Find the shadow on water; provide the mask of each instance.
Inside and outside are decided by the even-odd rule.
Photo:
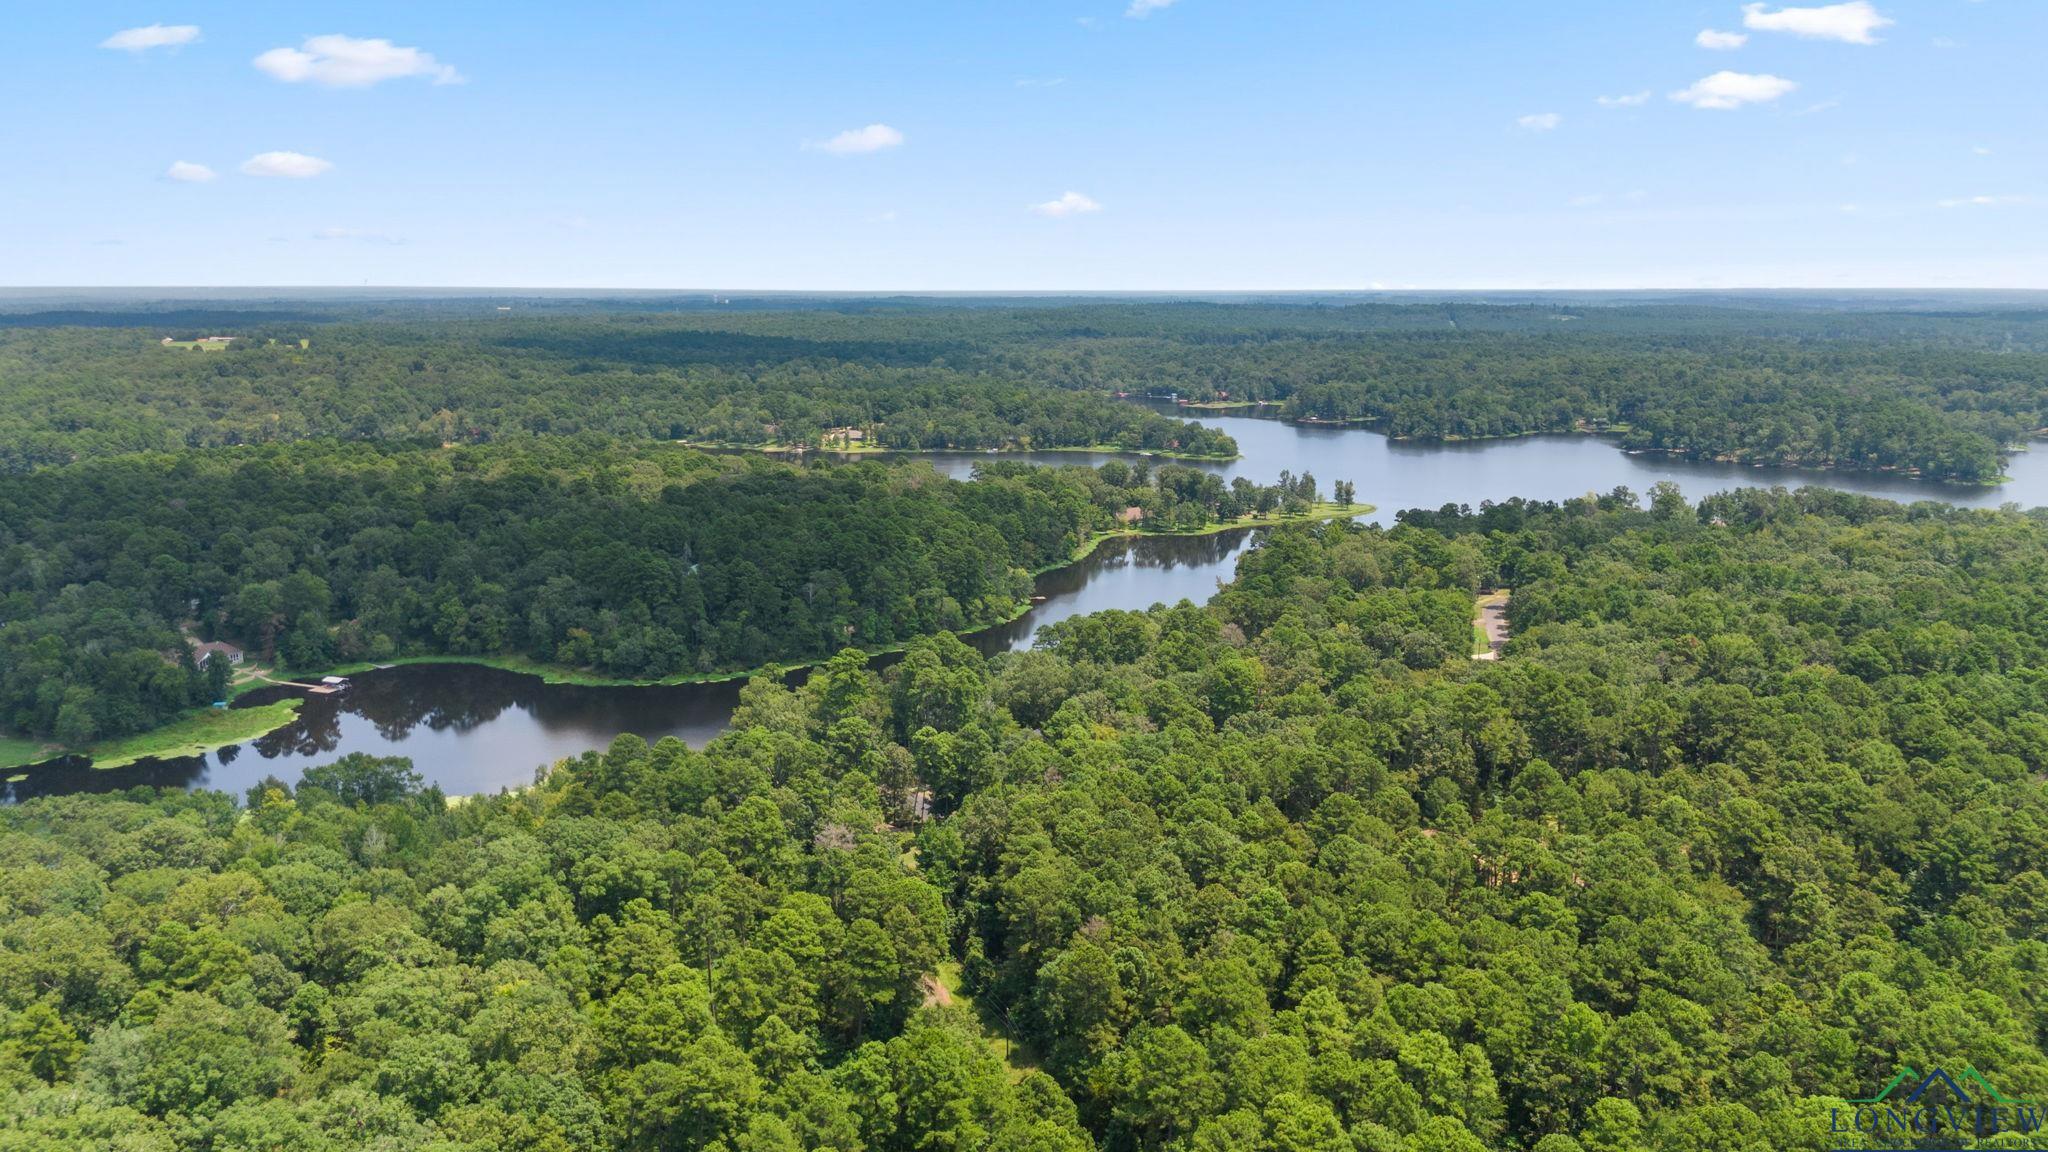
[[[1019,620],[968,636],[969,642],[986,655],[1029,648],[1038,628],[1075,616],[1111,609],[1140,610],[1157,603],[1172,604],[1184,599],[1203,604],[1235,573],[1237,558],[1255,543],[1256,529],[1194,537],[1149,537],[1108,541],[1081,563],[1041,575],[1035,585],[1035,596],[1044,598]]]
[[[0,800],[17,801],[44,795],[125,790],[133,787],[210,788],[238,795],[268,777],[295,781],[305,769],[349,753],[409,757],[425,779],[451,795],[488,793],[532,783],[539,768],[606,744],[626,731],[652,742],[671,735],[700,748],[726,728],[741,691],[741,681],[638,687],[598,687],[546,683],[536,676],[469,664],[418,664],[379,669],[355,676],[342,694],[307,696],[294,722],[255,740],[200,756],[145,760],[120,768],[96,769],[82,756],[38,765],[0,792]],[[1254,533],[1239,531],[1214,536],[1111,541],[1077,564],[1039,577],[1033,609],[1016,621],[965,637],[987,655],[1028,647],[1037,628],[1048,623],[1107,608],[1144,608],[1156,601],[1206,600],[1231,573]],[[257,706],[300,694],[281,685],[253,691],[237,699],[235,707]],[[891,652],[874,657],[871,667],[886,667],[901,657]]]
[[[426,779],[451,794],[486,792],[531,783],[537,769],[558,759],[607,745],[620,732],[634,732],[651,741],[674,735],[698,747],[723,730],[738,699],[740,682],[642,687],[595,687],[545,684],[539,677],[477,665],[423,664],[379,669],[356,677],[342,694],[307,696],[295,721],[251,742],[200,756],[141,761],[121,768],[95,769],[78,757],[30,768],[25,779],[6,786],[6,799],[79,791],[116,791],[138,786],[212,788],[238,794],[269,776],[294,781],[306,768],[351,752],[410,757]],[[258,689],[237,700],[236,707],[255,706],[296,694],[287,687]]]
[[[99,771],[79,758],[38,766],[0,793],[5,800],[76,791],[112,791],[138,786],[207,787],[238,793],[267,776],[293,781],[306,768],[349,752],[409,757],[425,778],[453,795],[486,792],[529,783],[540,766],[606,744],[622,731],[653,740],[672,735],[700,747],[724,729],[739,696],[739,682],[658,687],[602,688],[545,684],[537,677],[472,665],[403,666],[360,675],[343,695],[309,697],[296,723],[238,748]],[[1378,511],[1370,518],[1388,524],[1399,509],[1521,497],[1554,501],[1626,486],[1641,494],[1661,480],[1674,481],[1691,498],[1735,487],[1824,485],[1902,501],[1939,500],[1971,507],[2048,504],[2048,451],[2018,454],[2008,467],[2013,482],[1993,488],[1945,485],[1886,475],[1765,468],[1622,453],[1610,439],[1563,435],[1437,445],[1402,444],[1365,429],[1290,424],[1276,419],[1178,411],[1235,436],[1243,454],[1237,461],[1194,465],[1224,475],[1270,484],[1282,470],[1313,473],[1323,485],[1347,478]],[[1039,627],[1079,614],[1209,598],[1256,536],[1240,531],[1197,538],[1150,537],[1108,543],[1079,564],[1041,576],[1035,587],[1040,600],[1018,620],[968,637],[986,655],[1027,647]],[[1096,465],[1112,457],[1090,453],[1029,453],[1001,458],[1048,465]],[[946,475],[967,478],[987,454],[920,455]],[[244,696],[238,705],[263,704],[289,688]]]

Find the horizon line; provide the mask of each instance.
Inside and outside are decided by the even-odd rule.
[[[1697,286],[1639,285],[1626,287],[1495,285],[1380,287],[1042,288],[844,288],[691,286],[657,287],[527,284],[256,284],[0,284],[0,295],[174,292],[271,292],[523,294],[596,293],[660,295],[813,296],[1097,296],[1135,295],[1181,297],[1232,295],[1354,295],[1387,296],[1492,293],[1651,293],[1674,294],[1812,293],[1985,293],[2048,294],[2048,287],[2015,287],[1992,285],[1869,285],[1753,284],[1705,287]]]

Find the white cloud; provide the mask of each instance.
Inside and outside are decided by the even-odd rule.
[[[1884,16],[1867,0],[1850,0],[1850,2],[1807,8],[1782,8],[1776,12],[1767,11],[1768,5],[1761,3],[1744,4],[1744,26],[1752,30],[1787,32],[1804,38],[1825,39],[1869,46],[1878,42],[1873,33],[1896,22]]]
[[[137,53],[160,47],[175,47],[197,42],[200,38],[200,28],[195,25],[174,25],[153,24],[148,26],[128,29],[116,33],[98,45],[104,49],[122,50]]]
[[[1704,49],[1722,51],[1739,49],[1748,42],[1749,36],[1745,33],[1705,29],[1698,33],[1695,39],[1696,46]]]
[[[1163,10],[1172,6],[1177,0],[1131,0],[1125,14],[1128,18],[1139,19],[1145,18],[1156,11]]]
[[[1946,209],[1969,207],[1992,207],[2009,206],[2028,203],[2030,198],[2017,195],[1979,195],[1969,197],[1945,199],[1938,202],[1939,206]]]
[[[854,155],[872,153],[901,146],[906,139],[903,133],[889,125],[877,123],[841,132],[823,143],[804,145],[836,155]]]
[[[1518,118],[1516,124],[1527,131],[1546,132],[1556,129],[1562,122],[1562,116],[1554,111],[1537,114],[1525,115]]]
[[[1103,205],[1088,196],[1079,192],[1069,191],[1057,199],[1032,206],[1030,211],[1038,215],[1055,218],[1062,218],[1075,215],[1101,212]]]
[[[1993,150],[1987,147],[1978,146],[1973,148],[1973,154],[1980,156],[1989,156],[1993,154]]]
[[[435,84],[462,84],[465,78],[452,66],[440,63],[433,55],[417,48],[398,46],[385,39],[362,39],[336,34],[309,37],[300,48],[280,47],[263,53],[254,59],[254,66],[277,80],[290,83],[309,82],[329,87],[368,87],[387,80],[410,77],[430,77]]]
[[[291,151],[271,151],[253,156],[241,165],[241,171],[247,175],[301,179],[315,177],[331,169],[333,165],[327,160]]]
[[[218,176],[210,167],[200,164],[181,160],[173,163],[164,174],[166,178],[177,182],[200,183],[214,181]]]
[[[1701,109],[1730,110],[1749,104],[1774,101],[1798,88],[1797,82],[1766,74],[1748,74],[1729,71],[1722,71],[1701,79],[1689,87],[1671,94],[1671,99]]]
[[[1596,96],[1596,103],[1605,108],[1637,107],[1647,104],[1654,95],[1649,90],[1613,96]]]

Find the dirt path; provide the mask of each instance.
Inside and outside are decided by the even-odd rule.
[[[1506,612],[1511,594],[1510,590],[1502,590],[1479,597],[1475,606],[1473,660],[1498,660],[1509,637],[1509,631]]]

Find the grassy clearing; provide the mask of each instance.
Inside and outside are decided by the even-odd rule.
[[[0,735],[0,769],[13,768],[39,762],[61,754],[61,748],[36,738],[10,735]]]
[[[146,758],[167,758],[197,755],[230,744],[238,744],[251,740],[292,722],[304,701],[294,698],[254,708],[240,709],[206,709],[192,712],[166,726],[143,733],[96,744],[83,751],[97,768],[118,768]]]
[[[1066,563],[1075,563],[1085,558],[1107,541],[1144,537],[1205,536],[1246,529],[1347,519],[1371,514],[1376,509],[1374,505],[1358,503],[1346,506],[1322,501],[1299,513],[1270,515],[1263,517],[1245,516],[1192,530],[1156,530],[1140,528],[1112,530],[1096,534],[1081,545]],[[1067,565],[1058,563],[1039,570],[1034,576]]]
[[[974,998],[963,990],[961,966],[955,961],[949,960],[940,963],[934,981],[936,988],[927,996],[928,1002],[958,1005],[973,1013],[980,1021],[984,1035],[991,1048],[1003,1062],[1013,1083],[1021,1081],[1028,1072],[1040,1069],[1040,1062],[1029,1046],[1017,1040],[1006,1022],[976,1004]]]
[[[1063,446],[1043,448],[1018,448],[1011,451],[1029,451],[1116,454],[1176,460],[1189,460],[1219,462],[1228,462],[1239,458],[1238,454],[1206,453],[1187,453],[1170,450],[1134,449],[1112,444],[1094,444],[1077,446]]]
[[[756,675],[770,674],[803,665],[799,663],[711,673],[686,673],[653,680],[610,677],[586,670],[551,664],[515,656],[431,654],[399,657],[376,662],[359,662],[311,671],[301,671],[277,675],[281,678],[287,675],[304,679],[329,675],[350,676],[389,666],[447,664],[476,665],[540,677],[545,683],[597,687],[635,687],[668,686],[746,679]]]

